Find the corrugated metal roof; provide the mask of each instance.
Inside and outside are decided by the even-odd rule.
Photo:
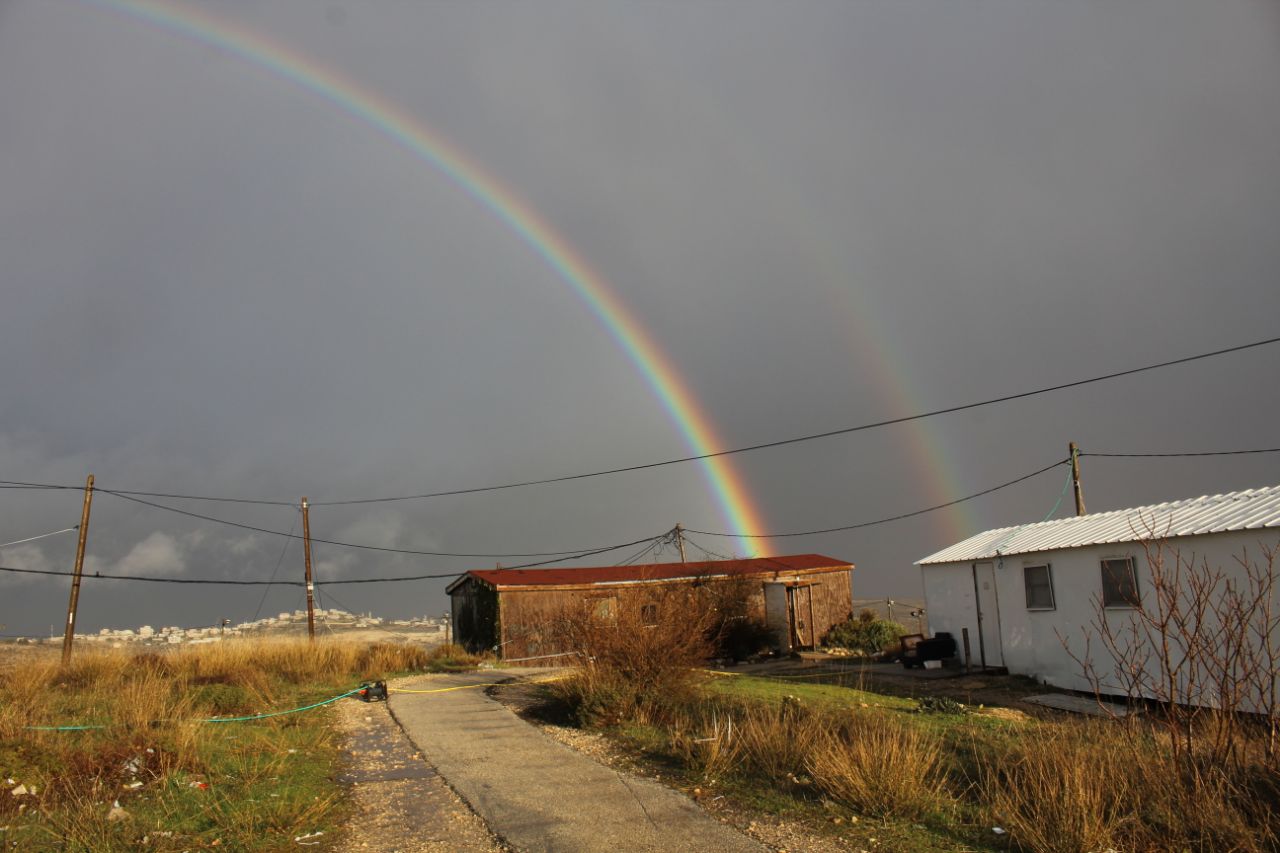
[[[449,585],[450,592],[464,577],[475,577],[497,587],[545,585],[582,585],[693,578],[715,576],[763,574],[773,572],[791,572],[826,568],[837,569],[851,569],[853,564],[818,554],[797,555],[713,561],[602,567],[472,570]]]
[[[1129,542],[1147,538],[1153,533],[1161,537],[1180,537],[1239,530],[1280,527],[1280,485],[1113,511],[986,531],[924,558],[917,565],[959,562],[1098,544]]]

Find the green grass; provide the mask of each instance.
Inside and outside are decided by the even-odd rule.
[[[255,851],[297,850],[296,837],[321,830],[328,841],[340,836],[347,814],[345,791],[335,782],[342,765],[342,737],[335,727],[332,706],[246,722],[200,722],[207,717],[248,715],[296,708],[339,695],[366,681],[408,671],[454,670],[465,658],[456,647],[429,654],[419,647],[276,641],[199,647],[160,654],[85,653],[64,670],[54,661],[37,661],[0,672],[0,777],[35,789],[36,794],[18,797],[0,791],[0,839],[6,848],[28,850],[126,851],[144,849],[163,851],[221,849]],[[83,731],[36,731],[31,726],[99,723],[106,728]],[[108,817],[117,800],[127,816],[114,820]]]
[[[916,706],[915,701],[909,698],[884,695],[857,688],[857,676],[825,676],[836,680],[843,679],[845,684],[819,683],[813,680],[770,678],[744,675],[716,676],[705,685],[709,694],[751,700],[780,701],[787,696],[793,696],[808,704],[832,708],[851,707],[875,707],[912,712]]]

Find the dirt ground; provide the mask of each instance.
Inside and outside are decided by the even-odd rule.
[[[1025,677],[974,671],[967,674],[959,667],[938,670],[904,669],[900,664],[863,662],[837,658],[832,660],[779,660],[730,668],[723,671],[765,677],[802,677],[806,683],[827,683],[859,688],[888,695],[912,698],[947,697],[970,706],[1003,707],[1038,716],[1057,713],[1024,701],[1029,696],[1060,691]]]
[[[356,812],[337,847],[377,853],[500,853],[508,849],[492,836],[486,826],[427,763],[389,713],[386,704],[350,701],[339,703],[335,710],[339,726],[347,738],[348,766],[338,780],[349,787]]]

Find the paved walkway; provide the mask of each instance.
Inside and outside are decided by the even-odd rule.
[[[428,694],[393,693],[388,707],[426,758],[501,838],[517,850],[563,853],[613,853],[617,851],[704,851],[708,853],[761,853],[765,848],[707,815],[687,797],[649,780],[632,777],[606,767],[554,741],[476,688]],[[444,676],[426,676],[398,683],[399,687],[422,690],[487,683],[512,677],[507,673],[483,672]]]

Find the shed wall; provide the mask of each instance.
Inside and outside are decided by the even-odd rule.
[[[585,599],[615,599],[620,607],[624,602],[641,603],[649,600],[666,584],[602,585],[571,589],[521,589],[500,591],[500,631],[501,657],[507,660],[565,653],[573,650],[559,647],[554,624]],[[852,595],[850,585],[850,570],[795,577],[783,575],[779,579],[815,582],[813,597],[814,608],[813,617],[820,638],[834,624],[847,618],[852,613]],[[759,578],[707,580],[706,584],[726,584],[745,581],[749,586],[748,612],[752,618],[764,620],[764,581]],[[806,607],[803,618],[807,627],[810,618]]]

